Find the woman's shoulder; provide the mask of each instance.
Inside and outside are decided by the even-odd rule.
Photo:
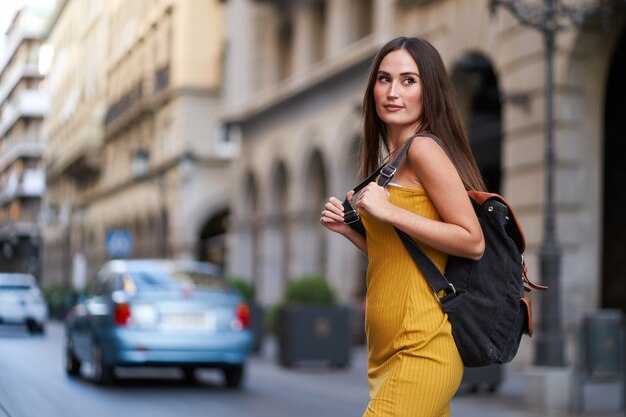
[[[441,145],[437,141],[430,137],[426,136],[416,136],[408,151],[408,163],[414,173],[420,178],[424,177],[429,173],[437,175],[449,175],[455,170],[451,160]]]
[[[443,148],[443,142],[438,138],[434,138],[429,135],[419,135],[414,137],[413,142],[410,147],[408,153],[411,158],[418,158],[422,157],[426,158],[431,157],[438,154],[442,156],[447,156]]]

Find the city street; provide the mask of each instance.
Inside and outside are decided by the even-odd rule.
[[[367,400],[367,385],[364,373],[344,372],[318,367],[307,370],[285,371],[269,361],[254,357],[250,364],[245,385],[242,390],[231,391],[222,386],[221,374],[209,371],[200,374],[203,383],[191,385],[179,379],[178,371],[173,369],[126,370],[115,387],[99,387],[87,379],[90,371],[86,365],[83,378],[75,380],[67,378],[62,366],[62,351],[63,329],[59,323],[50,323],[44,337],[32,337],[20,329],[2,329],[0,335],[0,417],[18,417],[131,416],[138,417],[205,416],[228,417],[256,416],[265,417],[298,416],[302,417],[323,415],[346,416],[359,415]]]
[[[222,387],[221,374],[211,371],[200,372],[201,383],[195,384],[184,383],[175,369],[119,370],[120,381],[115,387],[99,387],[89,380],[90,366],[85,366],[82,378],[74,380],[67,378],[62,366],[62,350],[63,330],[61,324],[49,323],[45,336],[33,337],[20,328],[0,328],[0,417],[98,417],[103,416],[164,417],[180,416],[253,417],[307,417],[312,416],[359,417],[367,403],[367,389],[365,351],[363,347],[355,347],[351,367],[346,370],[330,369],[324,366],[310,365],[287,369],[275,365],[271,339],[260,355],[253,356],[250,362],[244,388],[236,392]],[[525,411],[523,399],[523,375],[519,372],[507,371],[504,383],[496,394],[482,393],[474,394],[462,389],[453,402],[453,416],[470,417],[510,417],[541,416]],[[615,384],[595,387],[586,391],[588,402],[596,411],[582,414],[586,417],[614,417],[621,415],[614,411],[619,390]],[[596,408],[604,405],[604,410]]]

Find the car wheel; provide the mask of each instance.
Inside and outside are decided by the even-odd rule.
[[[100,385],[108,385],[112,384],[115,380],[114,368],[106,363],[104,357],[102,350],[100,346],[96,344],[94,344],[92,351],[93,381]]]
[[[235,366],[229,366],[222,369],[224,375],[226,386],[229,388],[239,388],[242,382],[244,373],[244,365],[237,365]]]
[[[37,324],[39,323],[33,321],[29,321],[27,324],[27,328],[29,333],[32,334],[43,334],[45,329],[43,324]]]
[[[81,363],[79,359],[75,355],[73,351],[71,339],[69,337],[66,339],[65,350],[65,355],[64,359],[66,372],[69,376],[74,377],[79,376],[81,367]]]

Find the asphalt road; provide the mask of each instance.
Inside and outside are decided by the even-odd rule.
[[[272,342],[266,343],[261,354],[252,356],[248,365],[246,379],[241,390],[228,390],[223,386],[221,374],[215,371],[201,371],[199,375],[200,383],[185,383],[177,369],[118,369],[120,379],[114,387],[99,387],[89,380],[91,368],[85,364],[81,378],[73,379],[67,377],[62,365],[63,331],[61,324],[51,322],[44,336],[30,336],[24,329],[0,327],[0,417],[213,417],[360,417],[368,401],[365,348],[359,347],[353,350],[351,367],[343,370],[316,365],[287,369],[276,365]],[[471,394],[464,385],[452,402],[452,417],[542,417],[542,413],[527,411],[524,401],[524,373],[513,367],[505,367],[503,381],[496,393],[480,392]],[[625,415],[616,411],[620,389],[614,384],[587,387],[586,396],[591,410],[575,417],[616,417]]]
[[[229,390],[222,386],[222,375],[215,371],[200,371],[198,384],[185,383],[177,369],[119,369],[120,382],[111,388],[98,386],[89,381],[90,367],[85,365],[81,379],[67,378],[62,366],[63,330],[59,323],[50,323],[44,336],[30,336],[21,328],[0,328],[0,417],[70,417],[79,416],[100,417],[123,416],[152,417],[193,416],[240,417],[248,416],[269,417],[360,416],[367,402],[367,386],[365,369],[345,371],[316,366],[287,369],[279,367],[271,360],[264,356],[251,357],[244,386],[241,390]]]

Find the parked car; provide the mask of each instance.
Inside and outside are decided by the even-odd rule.
[[[46,304],[41,291],[34,277],[30,274],[14,273],[0,273],[0,324],[25,325],[30,333],[36,334],[43,333],[44,331],[48,313]]]
[[[161,260],[115,260],[106,263],[98,273],[86,296],[81,297],[68,313],[66,320],[65,370],[69,376],[78,376],[83,362],[91,362],[93,366],[93,379],[100,384],[109,384],[115,381],[114,367],[155,366],[180,367],[186,379],[194,379],[196,368],[216,368],[222,370],[227,387],[239,387],[243,379],[245,367],[252,341],[252,335],[249,329],[249,309],[243,298],[222,275],[221,269],[209,263]]]

